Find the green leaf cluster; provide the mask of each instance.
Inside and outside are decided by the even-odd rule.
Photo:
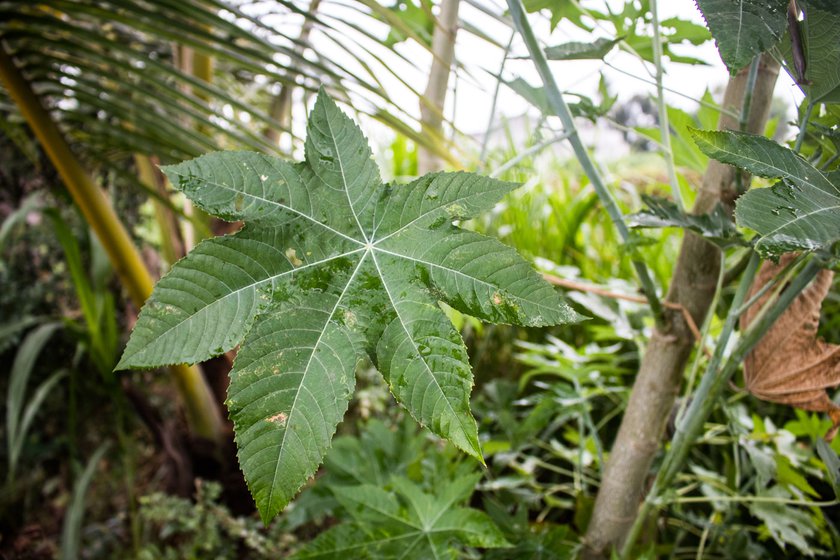
[[[693,131],[694,138],[701,150],[709,156],[722,162],[737,166],[755,175],[782,180],[768,188],[752,190],[739,198],[736,208],[737,223],[759,233],[755,249],[765,257],[776,257],[784,252],[829,250],[840,238],[840,172],[824,173],[792,151],[764,137],[736,132],[714,131]]]
[[[423,491],[418,484],[405,477],[392,476],[388,485],[389,491],[379,485],[367,484],[332,487],[335,498],[354,521],[339,525],[321,534],[299,553],[295,555],[294,559],[345,559],[349,555],[355,558],[392,558],[419,559],[452,557],[451,552],[453,542],[472,547],[493,548],[510,546],[488,515],[476,509],[461,506],[471,495],[481,474],[474,474],[443,482],[431,493]]]
[[[489,209],[516,185],[466,173],[432,173],[406,185],[383,184],[362,132],[322,90],[310,116],[304,162],[296,164],[251,152],[214,153],[163,169],[174,185],[209,214],[246,223],[236,234],[201,242],[162,279],[141,313],[117,369],[150,367],[203,360],[241,345],[231,375],[227,404],[236,434],[240,464],[265,522],[278,513],[317,469],[354,392],[356,362],[368,357],[382,374],[395,398],[417,421],[477,459],[482,460],[476,425],[468,406],[473,377],[463,341],[437,303],[442,300],[459,311],[492,322],[541,327],[581,319],[522,257],[496,240],[452,225],[453,220],[473,217]]]
[[[738,244],[741,240],[736,230],[735,225],[722,205],[718,203],[711,212],[704,214],[689,214],[682,210],[674,203],[666,199],[642,194],[642,201],[647,205],[647,209],[628,217],[628,226],[639,228],[672,227],[682,227],[698,233],[707,239],[723,247]]]

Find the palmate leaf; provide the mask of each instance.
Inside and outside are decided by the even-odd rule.
[[[478,510],[460,506],[472,493],[478,477],[474,475],[467,475],[442,485],[434,494],[425,493],[413,482],[403,477],[392,477],[390,484],[394,492],[389,492],[378,486],[370,484],[332,487],[336,499],[353,518],[352,522],[339,525],[321,534],[293,557],[297,560],[310,559],[380,558],[428,559],[453,558],[453,543],[474,547],[495,548],[510,546],[499,529],[487,514]]]
[[[406,185],[383,185],[362,133],[322,90],[310,116],[304,163],[293,164],[253,152],[218,152],[163,169],[174,185],[204,210],[223,219],[246,222],[237,234],[204,241],[162,278],[141,313],[117,369],[152,367],[200,361],[242,345],[232,371],[227,404],[235,429],[241,466],[264,521],[279,513],[319,465],[352,396],[356,361],[367,354],[383,375],[395,397],[417,421],[481,461],[476,425],[469,408],[472,375],[464,342],[438,305],[439,300],[481,319],[527,326],[551,325],[580,319],[525,260],[495,240],[452,226],[452,220],[471,217],[489,209],[515,185],[467,173],[433,173]]]
[[[783,180],[768,188],[749,191],[738,200],[735,213],[738,224],[752,229],[760,234],[755,248],[765,257],[774,257],[789,251],[827,249],[840,239],[840,172],[824,174],[794,152],[766,138],[745,133],[718,131],[693,131],[694,138],[701,150],[710,157],[744,169],[755,175]]]

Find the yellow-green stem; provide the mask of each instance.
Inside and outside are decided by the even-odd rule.
[[[172,266],[177,260],[184,256],[182,243],[180,241],[181,236],[176,219],[171,209],[157,200],[151,200],[154,206],[155,216],[160,232],[160,250],[168,266]],[[135,154],[134,158],[139,180],[151,190],[160,194],[166,196],[165,188],[161,182],[154,164],[148,156],[140,154]]]
[[[59,174],[66,187],[105,249],[112,264],[134,304],[139,308],[152,292],[153,281],[130,237],[102,191],[94,183],[75,156],[61,133],[9,56],[4,45],[0,45],[0,75],[11,97],[30,126]],[[222,417],[209,388],[197,368],[193,366],[172,366],[170,370],[186,406],[188,417],[196,434],[219,442],[224,434]]]

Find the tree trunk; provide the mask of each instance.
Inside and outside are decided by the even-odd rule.
[[[423,134],[432,143],[441,143],[443,139],[442,127],[443,121],[443,112],[451,67],[453,62],[458,23],[458,13],[460,0],[441,0],[440,13],[436,20],[432,41],[432,52],[433,58],[426,89],[420,102],[421,125]],[[418,149],[418,174],[422,175],[434,171],[438,171],[443,165],[443,158],[421,145]]]
[[[694,338],[681,314],[669,308],[665,327],[655,329],[642,360],[618,434],[609,457],[585,538],[585,558],[608,558],[611,548],[620,546],[634,520],[639,504],[645,493],[651,464],[658,450],[682,380],[685,366],[695,342]],[[696,324],[701,324],[707,315],[714,293],[719,273],[720,255],[717,247],[691,232],[686,233],[666,300],[681,305],[690,313]],[[694,213],[707,213],[720,201],[731,212],[737,193],[735,186],[735,168],[712,160],[708,166],[693,209]],[[779,66],[769,55],[763,55],[760,60],[746,131],[759,134],[763,132],[768,117]],[[740,112],[747,85],[748,67],[729,79],[722,107],[736,114]],[[739,128],[738,118],[722,113],[718,128],[735,130]]]

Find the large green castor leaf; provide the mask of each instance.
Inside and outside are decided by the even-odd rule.
[[[160,281],[141,313],[117,369],[153,367],[202,361],[241,345],[231,376],[227,403],[236,434],[240,464],[265,522],[281,511],[320,464],[353,393],[357,360],[368,356],[386,379],[394,396],[416,420],[477,459],[482,460],[476,425],[468,404],[473,378],[463,341],[437,303],[441,301],[484,320],[527,326],[553,325],[581,319],[518,253],[493,239],[453,226],[453,220],[473,217],[489,209],[516,185],[468,173],[432,173],[406,185],[383,184],[362,132],[322,90],[310,116],[304,162],[296,164],[251,152],[218,152],[163,169],[175,187],[209,213],[227,220],[242,220],[246,224],[238,233],[201,242]]]

